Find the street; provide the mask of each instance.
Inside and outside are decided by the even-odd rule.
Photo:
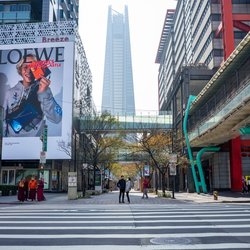
[[[147,199],[141,199],[141,194],[137,192],[131,193],[131,204],[118,204],[118,192],[114,192],[106,194],[94,196],[88,199],[68,201],[66,194],[47,194],[47,200],[43,202],[8,203],[0,205],[0,249],[10,250],[51,249],[71,249],[75,250],[110,249],[159,249],[250,249],[250,209],[248,203],[233,204],[215,203],[200,203],[184,200],[159,198],[151,196]]]

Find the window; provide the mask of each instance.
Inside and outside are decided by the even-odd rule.
[[[4,170],[2,170],[2,184],[5,185],[15,185],[15,170],[13,169],[6,170],[8,169]]]
[[[11,6],[10,4],[10,11],[17,11],[17,5],[16,4],[12,4]]]
[[[2,173],[2,184],[5,185],[3,184],[7,185],[8,183],[8,171],[7,170],[3,170]]]
[[[28,4],[13,4],[11,5],[10,6],[10,11],[16,12],[17,11],[29,11],[31,10],[31,6]]]
[[[30,11],[31,10],[31,6],[28,4],[18,4],[17,9],[19,11]]]

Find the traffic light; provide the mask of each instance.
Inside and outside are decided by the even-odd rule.
[[[43,130],[43,137],[42,135],[43,139],[42,141],[43,143],[43,151],[46,152],[47,150],[47,139],[48,127],[45,123]]]

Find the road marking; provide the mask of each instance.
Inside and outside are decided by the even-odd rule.
[[[184,220],[138,220],[140,221],[134,220],[114,221],[111,222],[106,220],[100,220],[96,221],[90,220],[64,221],[58,220],[60,221],[52,220],[54,221],[48,220],[49,221],[42,220],[44,221],[39,221],[39,224],[52,224],[50,223],[57,224],[89,224],[87,223],[96,224],[111,224],[109,223],[116,224],[127,224],[134,223],[138,224],[143,223],[181,223],[181,224],[193,222],[195,223],[212,222],[246,222],[250,221],[250,218],[240,218],[236,219],[204,219],[188,220],[190,219]],[[3,224],[37,224],[37,221],[34,221],[20,220],[18,221],[0,221],[0,225]]]
[[[57,234],[53,235],[49,234],[45,235],[37,234],[0,234],[0,239],[59,239],[57,238],[64,239],[73,239],[77,238],[81,239],[88,238],[109,238],[114,239],[121,238],[119,239],[126,238],[134,239],[153,238],[187,238],[191,237],[193,238],[214,237],[250,237],[250,232],[241,232],[237,233],[233,232],[217,232],[213,233],[193,233],[161,234],[127,234],[123,233],[119,234],[61,234],[63,235]]]
[[[6,246],[0,246],[0,250],[34,250],[34,248],[37,250],[42,250],[46,249],[53,250],[95,250],[99,249],[106,250],[118,250],[116,249],[123,250],[160,250],[173,249],[183,250],[196,249],[200,250],[223,249],[248,249],[250,248],[250,244],[248,243],[220,243],[216,244],[205,244],[183,245],[177,244],[179,245],[144,245],[140,246],[136,245],[102,245],[81,245],[59,246]]]
[[[125,215],[127,216],[119,215],[115,215],[113,216],[100,214],[102,215],[97,214],[94,216],[70,216],[69,214],[65,215],[51,216],[33,216],[29,215],[28,218],[31,219],[38,219],[51,218],[49,219],[56,218],[60,218],[64,219],[69,218],[71,219],[76,218],[88,218],[99,219],[103,218],[110,219],[122,219],[141,218],[147,218],[150,216],[142,215],[134,215],[132,212],[131,215]],[[191,214],[185,215],[179,214],[181,215],[151,215],[151,218],[185,218],[187,217],[200,218],[201,216],[202,215]],[[243,217],[250,216],[250,213],[247,213],[243,214],[205,214],[201,217]],[[2,212],[0,218],[6,219],[6,218],[10,219],[27,218],[27,215],[16,215],[10,216],[2,215]]]
[[[14,227],[12,226],[0,226],[0,230],[16,230],[18,229],[27,230],[72,230],[89,229],[94,230],[92,229],[98,230],[98,229],[102,230],[109,229],[113,229],[117,230],[120,229],[128,230],[132,229],[137,230],[145,229],[143,230],[160,229],[205,229],[210,228],[214,229],[219,228],[217,229],[224,228],[222,229],[229,228],[250,228],[250,225],[203,225],[183,226],[93,226],[90,225],[86,226],[60,226],[56,227],[52,226],[46,226],[42,227],[34,226],[35,227],[27,226]]]
[[[55,212],[36,212],[38,211],[31,212],[33,211],[25,212],[21,211],[15,212],[4,212],[0,214],[5,216],[10,215],[14,215],[18,214],[25,215],[84,215],[88,216],[90,215],[94,215],[98,216],[99,214],[112,215],[116,215],[114,216],[121,215],[130,215],[137,216],[144,215],[142,216],[149,215],[157,215],[161,214],[168,215],[182,214],[183,216],[186,215],[199,214],[203,215],[204,213],[205,215],[212,214],[210,215],[216,214],[220,215],[221,214],[227,214],[234,215],[234,214],[238,215],[239,211],[194,211],[196,212],[176,211],[167,211],[147,212],[148,211],[140,212],[136,212],[129,210],[131,211],[121,212],[114,212],[98,211],[94,213],[90,212],[77,212],[79,213],[71,212]],[[250,211],[245,211],[243,210],[239,212],[246,214],[244,215],[250,215]]]

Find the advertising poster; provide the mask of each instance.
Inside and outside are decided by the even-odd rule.
[[[144,165],[144,176],[150,176],[150,166],[148,165]]]
[[[43,133],[44,124],[48,125],[46,159],[68,159],[70,158],[62,149],[61,145],[71,145],[72,109],[72,102],[74,46],[74,42],[62,42],[60,43],[48,43],[4,45],[0,45],[0,105],[3,111],[3,125],[2,131],[3,135],[2,154],[2,159],[6,160],[25,159],[39,159],[42,146],[41,137]]]

